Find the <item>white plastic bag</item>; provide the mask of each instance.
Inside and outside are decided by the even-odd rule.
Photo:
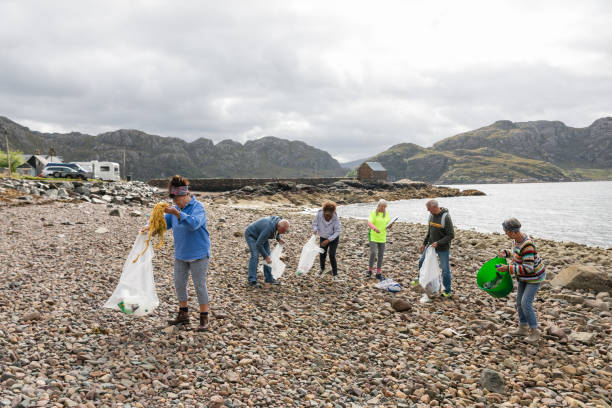
[[[419,283],[429,297],[431,297],[441,291],[441,270],[439,264],[439,259],[434,247],[429,246],[426,250],[424,260],[419,272]]]
[[[312,267],[315,259],[317,255],[325,251],[316,243],[317,236],[312,235],[303,248],[301,252],[300,258],[298,263],[297,274],[299,275],[307,273]]]
[[[401,285],[392,279],[391,278],[388,278],[381,280],[373,286],[376,288],[389,291],[390,292],[398,292],[402,290]]]
[[[275,280],[280,278],[283,274],[286,266],[285,263],[280,260],[281,255],[283,247],[278,243],[272,250],[270,254],[271,262],[269,265],[264,260],[264,264],[271,267],[271,272],[272,276]],[[263,271],[263,264],[260,268],[260,271]]]
[[[143,316],[151,313],[159,304],[159,300],[155,289],[152,263],[152,259],[154,255],[152,246],[151,244],[135,263],[132,262],[138,254],[142,253],[145,248],[147,234],[138,234],[131,250],[124,264],[121,276],[118,285],[103,307],[120,310],[124,313],[139,316]]]

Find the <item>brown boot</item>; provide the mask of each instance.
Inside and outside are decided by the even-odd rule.
[[[519,325],[518,329],[513,331],[510,333],[512,336],[519,337],[523,337],[528,335],[529,333],[529,329],[527,325]]]
[[[529,335],[528,337],[523,340],[528,343],[533,344],[537,343],[540,339],[540,333],[538,328],[537,327],[535,328],[530,328],[529,331]]]
[[[173,320],[169,320],[166,322],[170,325],[189,325],[189,315],[188,311],[183,311],[179,310],[177,318]]]
[[[200,323],[197,329],[198,332],[208,331],[209,324],[208,313],[200,313]]]

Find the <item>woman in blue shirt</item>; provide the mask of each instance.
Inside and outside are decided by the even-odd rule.
[[[167,228],[172,229],[175,249],[174,278],[174,284],[179,303],[179,311],[176,319],[167,322],[171,325],[189,325],[187,284],[191,273],[198,300],[200,312],[200,322],[197,331],[206,331],[209,325],[208,317],[209,307],[209,300],[207,288],[207,272],[210,254],[210,242],[209,233],[206,228],[207,218],[204,206],[191,195],[188,188],[189,180],[177,175],[172,178],[169,183],[169,195],[175,205],[164,208]]]

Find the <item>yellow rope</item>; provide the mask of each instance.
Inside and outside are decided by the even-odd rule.
[[[167,225],[165,220],[165,216],[164,209],[168,207],[168,203],[162,202],[156,204],[152,211],[148,227],[148,237],[146,242],[145,249],[131,262],[135,263],[141,255],[145,253],[149,246],[152,236],[158,236],[158,241],[157,245],[153,245],[155,249],[159,249],[163,246],[164,242],[164,235],[167,229]]]

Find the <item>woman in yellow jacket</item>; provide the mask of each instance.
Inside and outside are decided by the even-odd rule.
[[[393,223],[391,222],[390,217],[387,211],[387,203],[384,199],[380,199],[376,209],[371,212],[368,221],[369,231],[369,244],[370,248],[369,267],[367,274],[368,278],[372,276],[373,267],[375,258],[377,258],[376,279],[382,279],[382,275],[381,272],[386,240],[386,230],[391,227]]]

